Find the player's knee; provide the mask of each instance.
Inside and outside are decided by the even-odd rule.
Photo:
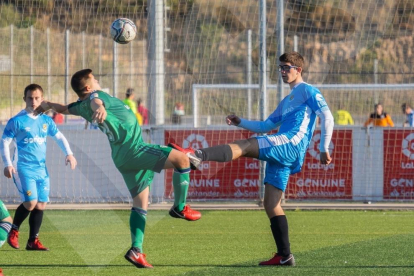
[[[46,208],[46,204],[48,203],[45,202],[38,202],[35,207],[36,209],[40,210],[44,210]]]
[[[13,218],[12,220],[11,216],[9,216],[5,218],[1,221],[0,220],[0,224],[2,222],[6,222],[11,224],[13,222]]]
[[[186,168],[190,167],[190,162],[188,156],[185,154],[180,152],[179,158],[174,162],[174,166],[177,168]]]
[[[37,200],[31,200],[33,201],[24,202],[23,205],[28,211],[32,211],[36,206],[38,202]]]
[[[255,159],[258,155],[258,147],[257,140],[252,138],[248,139],[240,140],[233,142],[240,148],[242,156],[255,157]]]

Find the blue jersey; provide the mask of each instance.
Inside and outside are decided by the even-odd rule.
[[[16,144],[16,151],[12,160],[17,163],[17,167],[45,167],[46,151],[46,136],[55,136],[58,132],[57,126],[49,116],[43,114],[38,116],[29,115],[24,109],[15,116],[9,120],[4,130],[2,139],[12,138]]]
[[[269,116],[268,120],[272,121],[276,126],[281,125],[277,134],[284,141],[289,141],[294,145],[302,147],[301,150],[306,151],[312,137],[314,131],[317,114],[329,109],[329,108],[324,98],[318,89],[306,83],[302,83],[294,87],[289,95],[285,97],[274,112]]]

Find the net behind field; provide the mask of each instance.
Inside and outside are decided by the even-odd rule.
[[[203,131],[214,131],[218,137],[234,137],[235,128],[225,126],[225,116],[232,113],[255,120],[260,120],[259,89],[245,89],[199,89],[197,122],[202,129],[193,131],[194,111],[192,90],[194,85],[229,84],[259,84],[259,65],[260,1],[246,0],[213,1],[209,0],[182,1],[178,0],[155,1],[162,6],[163,40],[155,41],[157,48],[163,50],[163,57],[158,60],[151,60],[150,53],[154,49],[150,29],[150,1],[134,0],[87,1],[82,0],[46,1],[29,0],[25,1],[0,1],[0,82],[0,120],[3,124],[24,107],[22,96],[24,87],[31,82],[42,84],[48,100],[62,102],[77,101],[76,95],[64,81],[81,68],[91,68],[105,91],[123,100],[128,87],[135,88],[136,99],[142,98],[151,116],[160,116],[149,106],[155,95],[148,92],[153,84],[152,68],[162,59],[164,65],[162,93],[164,101],[162,108],[165,124],[149,128],[145,141],[164,144],[169,131],[177,131],[183,133],[198,135]],[[414,84],[414,6],[411,0],[369,0],[365,1],[331,0],[316,0],[302,1],[286,0],[284,4],[285,51],[298,50],[305,58],[304,80],[314,85],[391,84]],[[405,102],[414,104],[412,89],[382,87],[369,90],[338,88],[321,90],[333,112],[342,109],[349,111],[355,122],[354,127],[346,126],[336,128],[333,156],[339,179],[347,179],[351,170],[353,179],[352,196],[355,201],[368,198],[383,199],[382,195],[387,184],[401,194],[403,184],[411,191],[410,182],[414,177],[409,169],[412,161],[398,149],[410,134],[411,129],[404,129],[403,134],[393,135],[381,129],[360,129],[376,105],[380,101],[398,128],[406,121],[400,105]],[[79,154],[88,153],[80,158],[82,170],[75,177],[61,167],[62,157],[54,143],[50,141],[48,163],[55,180],[57,200],[66,202],[129,201],[129,196],[109,158],[110,152],[104,136],[90,129],[84,130],[84,121],[71,115],[62,130],[76,146],[80,137],[86,141],[77,149]],[[267,82],[269,86],[276,85],[278,77],[278,8],[277,1],[267,1],[266,36]],[[118,17],[128,17],[136,23],[138,30],[137,38],[128,45],[114,45],[109,35],[109,24]],[[274,87],[267,90],[267,116],[273,111],[282,97]],[[165,200],[165,175],[160,175],[151,194],[158,201]],[[234,182],[244,171],[241,167],[228,174],[228,192],[244,182]],[[13,201],[18,198],[12,182],[7,182],[0,195]],[[174,124],[174,108],[177,103],[184,105],[184,114],[181,118],[181,124]],[[387,163],[400,164],[402,175],[389,178],[388,184],[383,181],[396,169]],[[322,168],[317,180],[328,180],[327,171]],[[309,155],[304,170],[317,161]],[[386,200],[411,200],[412,196],[390,198]],[[74,130],[85,131],[79,136],[71,136]],[[352,151],[353,156],[350,168],[348,154]],[[387,151],[396,155],[388,160]],[[283,97],[289,93],[289,88],[284,88]],[[213,135],[211,140],[221,140]],[[347,133],[352,130],[352,139]]]

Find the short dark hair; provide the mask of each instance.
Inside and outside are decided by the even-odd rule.
[[[405,111],[407,108],[411,108],[410,104],[406,103],[403,103],[401,106],[402,109],[405,113]]]
[[[24,97],[26,97],[28,92],[31,91],[40,90],[43,96],[43,89],[40,85],[36,84],[31,84],[27,86],[26,87],[24,90]]]
[[[132,88],[128,88],[126,91],[126,95],[129,96],[133,94],[134,93],[134,89]]]
[[[291,51],[293,52],[288,52],[283,54],[279,57],[279,61],[289,63],[294,66],[301,67],[302,69],[302,74],[304,71],[304,58],[297,52]]]
[[[71,81],[71,86],[78,96],[82,96],[83,95],[83,91],[85,88],[87,81],[90,77],[89,76],[92,72],[92,70],[90,69],[85,69],[78,71],[72,76]]]

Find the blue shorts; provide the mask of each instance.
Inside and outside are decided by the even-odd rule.
[[[300,172],[303,163],[306,150],[300,150],[304,148],[300,145],[294,145],[289,142],[285,143],[284,138],[276,134],[274,135],[260,136],[256,137],[259,147],[259,160],[265,161],[267,162],[266,169],[266,173],[264,181],[265,184],[270,184],[284,192],[286,189],[290,175]]]
[[[17,168],[17,174],[13,175],[14,182],[20,194],[22,201],[25,202],[36,200],[39,202],[49,202],[50,185],[49,176],[46,168],[26,169]]]

